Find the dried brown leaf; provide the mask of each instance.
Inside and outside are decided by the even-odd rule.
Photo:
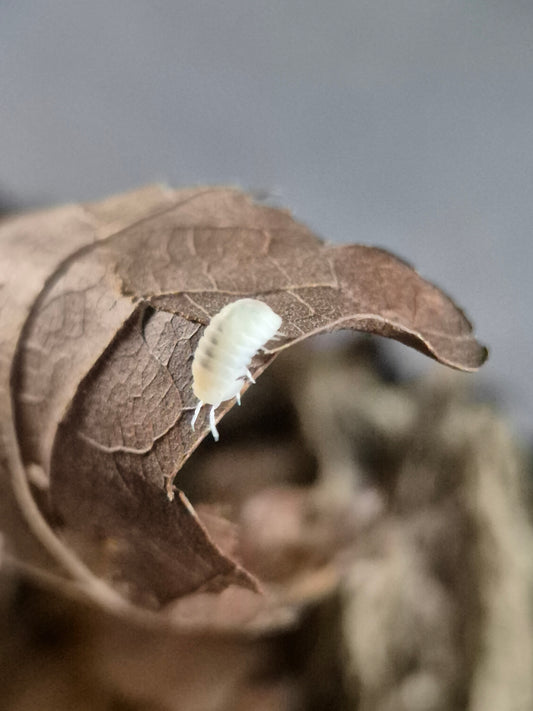
[[[201,188],[175,192],[151,188],[84,208],[70,207],[4,222],[0,234],[4,257],[0,286],[1,343],[0,406],[5,477],[10,472],[25,516],[49,549],[77,578],[83,573],[51,530],[81,531],[90,538],[112,542],[108,577],[120,582],[127,598],[156,605],[196,591],[212,592],[234,584],[255,588],[254,579],[215,545],[182,495],[171,501],[164,496],[176,474],[206,434],[206,420],[201,418],[195,433],[189,428],[194,401],[191,386],[190,361],[207,322],[227,303],[243,296],[260,297],[282,316],[284,341],[268,355],[256,358],[251,371],[258,376],[279,351],[316,333],[350,328],[395,338],[450,366],[471,371],[483,364],[487,351],[473,339],[470,324],[453,302],[406,264],[385,251],[365,246],[328,246],[282,210],[255,204],[247,195],[229,188]],[[38,525],[22,464],[30,471],[40,470],[49,498],[39,501],[48,518]],[[232,405],[226,404],[218,413],[221,417]]]

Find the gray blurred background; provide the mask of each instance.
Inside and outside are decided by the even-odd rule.
[[[177,186],[201,183],[229,183],[269,192],[329,241],[375,244],[398,253],[452,295],[474,321],[479,339],[491,346],[491,360],[473,379],[500,401],[517,431],[529,438],[532,432],[533,381],[531,377],[533,286],[533,1],[380,0],[317,2],[313,0],[126,1],[4,0],[0,5],[0,192],[4,201],[20,207],[94,199],[158,180]],[[407,373],[425,366],[424,357],[404,355]]]

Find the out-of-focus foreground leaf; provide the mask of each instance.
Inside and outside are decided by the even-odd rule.
[[[456,369],[476,370],[486,358],[486,350],[474,340],[469,322],[450,299],[396,257],[372,247],[326,245],[284,211],[257,204],[242,192],[218,187],[172,192],[153,187],[90,206],[73,206],[5,220],[0,227],[0,396],[2,491],[8,551],[41,567],[49,556],[96,597],[102,580],[113,583],[101,598],[111,602],[117,586],[124,598],[153,608],[196,592],[207,594],[240,586],[255,591],[258,584],[218,534],[224,525],[199,519],[184,496],[167,497],[177,473],[206,434],[205,419],[192,433],[190,424],[194,401],[191,386],[191,358],[207,322],[226,303],[245,296],[260,297],[283,317],[283,341],[271,354],[256,358],[251,371],[258,376],[279,351],[314,334],[349,328],[395,338]],[[221,416],[232,407],[228,404],[218,412]]]

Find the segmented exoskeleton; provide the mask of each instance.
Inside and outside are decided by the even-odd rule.
[[[193,391],[199,401],[196,407],[191,423],[192,430],[203,404],[211,404],[209,421],[214,440],[218,442],[219,436],[215,423],[215,410],[222,402],[234,398],[240,403],[240,393],[244,379],[254,382],[248,366],[256,352],[275,336],[282,322],[281,318],[265,303],[256,299],[244,298],[228,304],[218,313],[211,320],[198,344],[192,364],[193,384]]]

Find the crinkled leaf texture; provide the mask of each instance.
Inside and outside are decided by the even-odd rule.
[[[36,566],[64,568],[81,587],[107,602],[115,599],[109,591],[120,590],[120,599],[155,608],[196,592],[206,594],[241,586],[256,591],[259,583],[215,543],[182,493],[172,498],[172,484],[181,467],[208,432],[204,413],[193,433],[190,424],[195,403],[191,388],[191,360],[206,323],[228,302],[247,296],[263,299],[283,318],[283,338],[272,352],[256,357],[251,370],[257,377],[279,351],[314,334],[343,329],[366,331],[399,340],[451,367],[471,371],[480,367],[487,352],[473,337],[470,322],[446,295],[419,276],[409,265],[383,250],[359,245],[327,245],[285,211],[255,203],[250,196],[230,188],[199,188],[176,191],[152,187],[85,206],[70,206],[4,220],[0,227],[0,392],[3,522],[12,554]],[[230,402],[219,409],[219,418],[233,406]],[[92,558],[94,541],[98,542],[97,564]]]

